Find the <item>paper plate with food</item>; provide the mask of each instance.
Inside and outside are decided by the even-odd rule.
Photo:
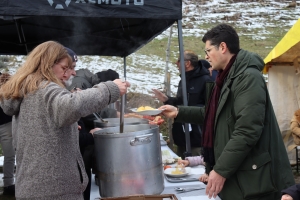
[[[162,110],[156,109],[149,106],[140,106],[140,107],[132,109],[130,110],[140,115],[157,115],[161,113],[162,112],[164,111]]]
[[[191,172],[191,168],[189,167],[178,167],[178,165],[174,168],[167,168],[164,170],[164,174],[171,177],[182,177],[186,176]]]

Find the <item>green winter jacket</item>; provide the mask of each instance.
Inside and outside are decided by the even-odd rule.
[[[276,118],[273,109],[265,82],[261,72],[264,66],[263,60],[257,55],[244,50],[240,50],[234,63],[222,88],[219,101],[215,120],[214,135],[214,151],[216,164],[213,169],[219,174],[226,178],[225,184],[219,195],[223,200],[235,200],[250,199],[275,200],[281,198],[281,190],[295,184],[290,165]],[[179,112],[175,121],[193,123],[203,124],[204,119],[205,107],[179,107]],[[210,87],[209,95],[213,87]]]

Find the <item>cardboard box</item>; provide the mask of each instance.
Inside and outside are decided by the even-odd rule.
[[[160,195],[135,195],[131,196],[117,197],[101,198],[101,200],[178,200],[176,196],[174,195],[176,194],[164,194]]]

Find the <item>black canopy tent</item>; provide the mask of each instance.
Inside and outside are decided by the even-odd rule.
[[[50,40],[54,40],[72,49],[75,49],[77,54],[82,55],[92,55],[115,56],[126,57],[148,42],[175,22],[176,20],[181,19],[181,0],[175,0],[91,0],[57,1],[47,0],[15,0],[13,1],[5,0],[0,2],[0,37],[0,54],[12,54],[25,55],[40,43]]]
[[[88,55],[119,56],[124,58],[124,73],[126,70],[126,57],[150,41],[177,21],[178,25],[178,35],[181,65],[181,71],[184,72],[183,55],[182,27],[181,23],[182,13],[182,0],[16,0],[12,1],[8,0],[2,0],[0,3],[0,54],[13,55],[27,55],[34,47],[43,42],[50,40],[56,41],[74,50],[79,55]],[[185,73],[181,73],[182,77],[184,100],[184,105],[187,105],[187,100],[185,80]],[[187,148],[188,156],[191,151],[189,134],[186,134]]]

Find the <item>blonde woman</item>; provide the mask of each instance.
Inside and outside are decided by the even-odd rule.
[[[92,88],[76,93],[70,93],[64,86],[63,81],[69,69],[72,65],[72,60],[67,51],[62,45],[56,42],[50,41],[39,45],[29,54],[25,63],[0,89],[0,104],[6,114],[15,116],[13,120],[13,136],[16,149],[16,160],[17,164],[16,179],[16,198],[19,199],[59,200],[72,199],[72,200],[83,199],[82,194],[88,181],[79,148],[78,129],[77,121],[82,117],[102,109],[110,103],[115,102],[122,94],[126,93],[129,82],[123,82],[119,79],[98,84]]]

